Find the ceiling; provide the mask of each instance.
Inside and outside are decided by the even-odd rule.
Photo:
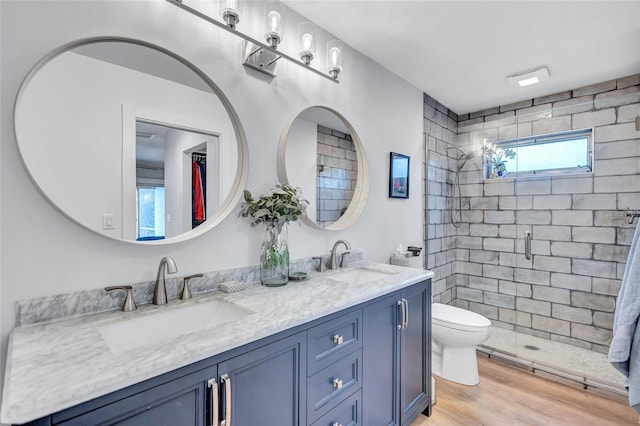
[[[640,73],[640,0],[562,1],[535,1],[513,0],[508,1],[354,0],[284,0],[288,6],[437,100],[458,114],[463,114],[568,90],[633,74]],[[546,82],[523,88],[510,87],[505,78],[540,66],[547,66],[551,76]],[[348,55],[344,72],[348,72]]]

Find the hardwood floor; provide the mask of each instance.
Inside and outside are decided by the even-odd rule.
[[[420,415],[410,426],[471,425],[501,426],[506,425],[635,425],[639,424],[639,415],[627,405],[616,401],[537,376],[531,373],[479,356],[480,385],[472,387],[457,384],[436,377],[436,393],[437,401],[431,417]]]

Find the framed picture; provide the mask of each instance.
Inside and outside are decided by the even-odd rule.
[[[389,185],[389,198],[409,198],[409,182],[410,160],[409,156],[397,153],[390,152],[390,162]]]

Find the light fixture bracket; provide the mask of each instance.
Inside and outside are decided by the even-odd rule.
[[[243,65],[247,67],[258,71],[272,77],[277,77],[277,61],[282,57],[272,51],[245,40],[244,46],[245,58]]]

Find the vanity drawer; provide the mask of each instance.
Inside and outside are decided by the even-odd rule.
[[[359,309],[314,327],[308,331],[307,338],[308,346],[307,359],[308,376],[311,376],[354,350],[361,348],[362,344],[361,338],[362,334],[362,310]]]
[[[362,367],[362,350],[357,350],[312,376],[307,379],[307,414],[309,423],[313,422],[326,413],[331,410],[343,401],[345,397],[361,387]]]
[[[362,390],[358,390],[333,409],[313,423],[312,426],[358,426],[362,425]]]

